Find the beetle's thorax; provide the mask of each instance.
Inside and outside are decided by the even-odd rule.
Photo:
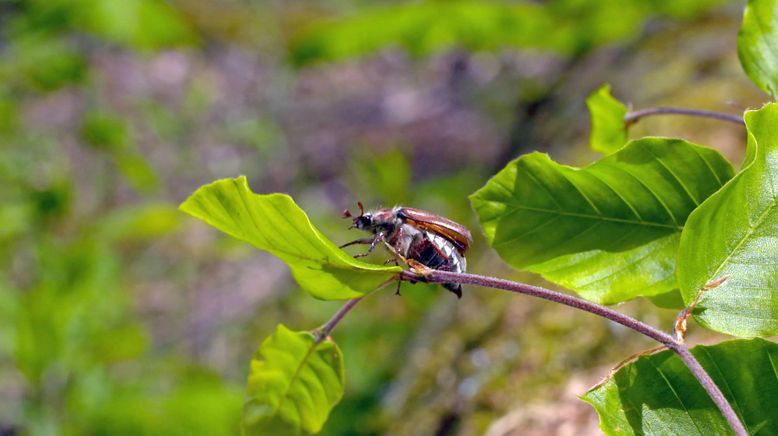
[[[354,220],[354,224],[358,229],[370,232],[375,234],[382,233],[385,235],[389,235],[395,232],[399,229],[403,222],[399,217],[397,212],[400,208],[396,207],[391,209],[381,209],[367,212]]]

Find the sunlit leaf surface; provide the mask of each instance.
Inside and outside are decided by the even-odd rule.
[[[763,90],[771,95],[774,99],[778,98],[778,4],[773,0],[749,0],[744,12],[743,21],[738,37],[738,52],[743,68],[751,79]]]
[[[627,113],[627,108],[622,103],[611,96],[610,91],[610,86],[606,84],[601,87],[587,98],[586,103],[591,117],[590,146],[593,150],[606,154],[613,153],[622,147],[628,140],[628,135],[625,123],[624,118]]]
[[[279,324],[275,333],[266,339],[253,357],[248,382],[248,396],[244,409],[242,426],[245,435],[274,435],[312,434],[320,431],[331,410],[342,397],[344,390],[344,371],[342,354],[336,344],[329,338],[315,345],[313,334],[306,332],[294,332]]]
[[[312,224],[303,210],[299,208],[290,196],[283,194],[255,194],[249,189],[245,176],[234,179],[223,179],[200,188],[180,206],[181,210],[208,223],[231,236],[249,242],[255,246],[276,256],[288,264],[299,285],[317,298],[328,299],[346,299],[359,296],[374,289],[397,272],[401,271],[400,267],[384,267],[357,261],[325,236]]]
[[[733,434],[725,419],[694,376],[674,353],[668,350],[652,355],[642,357],[624,366],[602,383],[585,394],[582,399],[594,406],[600,418],[600,427],[606,434],[647,435],[682,434],[687,436]],[[730,341],[711,346],[697,346],[691,351],[713,379],[751,434],[768,435],[778,434],[778,374],[778,344],[759,339]]]
[[[532,153],[513,161],[470,198],[488,240],[506,262],[515,267],[540,273],[549,280],[578,291],[586,299],[611,304],[640,296],[655,295],[675,288],[675,259],[679,234],[690,212],[732,176],[732,167],[718,152],[680,140],[661,138],[645,138],[630,143],[620,150],[583,169],[560,165],[544,154]]]
[[[710,281],[726,276],[730,277],[719,286],[703,294],[695,314],[697,320],[712,329],[738,336],[768,336],[778,333],[778,131],[778,104],[769,104],[760,110],[746,112],[745,119],[749,133],[747,159],[741,172],[691,214],[681,239],[678,277],[684,299],[688,304],[699,290]]]

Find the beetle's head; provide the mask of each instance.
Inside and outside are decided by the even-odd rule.
[[[360,230],[368,231],[372,231],[375,227],[373,217],[371,213],[365,213],[364,208],[361,202],[358,202],[358,206],[360,210],[360,216],[353,217],[349,210],[345,209],[343,213],[343,218],[352,218],[352,226],[349,228],[356,228]]]

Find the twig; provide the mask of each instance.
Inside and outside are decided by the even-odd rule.
[[[704,293],[721,285],[731,276],[725,275],[710,281],[698,291],[691,303],[678,314],[674,327],[676,342],[683,344],[687,327],[687,319],[691,316],[701,297]]]
[[[422,275],[409,271],[404,271],[399,274],[400,280],[415,281],[421,281],[433,283],[451,283],[468,284],[505,290],[549,300],[595,314],[620,324],[645,335],[659,342],[676,353],[699,381],[737,435],[744,436],[749,435],[742,423],[721,391],[691,353],[685,344],[677,342],[671,335],[614,310],[570,295],[531,285],[480,275],[425,269]]]
[[[313,344],[318,344],[327,337],[337,325],[353,307],[361,301],[365,296],[348,300],[333,316],[333,317],[322,326],[316,330],[318,333]]]
[[[736,124],[745,125],[742,116],[710,111],[684,108],[668,107],[658,107],[654,108],[649,108],[627,113],[623,120],[628,126],[637,122],[644,117],[656,115],[684,115],[708,118],[731,122]]]
[[[372,291],[362,296],[347,301],[326,323],[313,331],[315,335],[314,345],[318,344],[330,335],[330,334],[343,318],[363,299],[398,279],[397,277],[392,277],[379,285]]]

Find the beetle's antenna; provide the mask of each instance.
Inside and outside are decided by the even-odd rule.
[[[344,209],[343,212],[342,218],[351,218],[352,216],[351,212],[347,209]]]

